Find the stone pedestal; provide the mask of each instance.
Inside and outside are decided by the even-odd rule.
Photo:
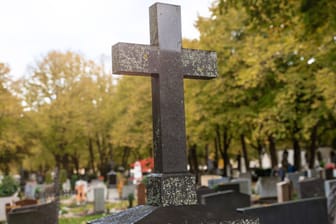
[[[182,173],[180,174],[152,174],[148,176],[147,189],[147,204],[154,206],[160,206],[164,207],[174,205],[172,206],[189,205],[197,205],[196,185],[196,181],[195,177],[188,173]]]

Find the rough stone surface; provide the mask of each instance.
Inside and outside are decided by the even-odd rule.
[[[195,177],[187,173],[185,174],[152,174],[148,176],[147,181],[147,203],[150,205],[162,206],[164,207],[172,205],[176,206],[185,205],[193,205],[197,204],[196,188],[196,181]]]
[[[112,216],[105,217],[101,219],[88,222],[90,224],[159,224],[260,224],[259,219],[255,217],[243,215],[231,212],[219,211],[221,212],[212,211],[212,209],[202,205],[188,206],[181,206],[159,207],[150,206],[139,206],[117,214]]]

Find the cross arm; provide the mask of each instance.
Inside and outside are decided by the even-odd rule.
[[[158,72],[160,62],[159,57],[160,51],[158,47],[149,45],[145,45],[126,43],[117,43],[112,48],[112,72],[115,74],[146,75],[157,74]],[[185,78],[198,79],[209,79],[217,77],[217,66],[216,62],[217,58],[216,53],[211,51],[196,50],[190,49],[182,49],[181,56],[181,73]]]
[[[115,74],[119,74],[142,75],[147,75],[154,74],[158,73],[158,65],[157,67],[158,59],[158,54],[157,47],[146,45],[135,44],[127,43],[118,43],[112,46],[112,72]]]
[[[185,78],[198,79],[209,79],[216,78],[217,76],[217,57],[216,52],[210,51],[199,50],[189,49],[182,49],[182,53],[181,57],[182,63],[183,74]]]

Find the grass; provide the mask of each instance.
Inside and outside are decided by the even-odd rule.
[[[100,214],[96,215],[86,216],[80,217],[64,218],[60,218],[59,220],[59,224],[85,224],[88,222],[86,221],[91,221],[102,217],[106,215],[104,214]]]
[[[74,215],[71,217],[60,217],[59,220],[59,224],[85,224],[89,221],[91,221],[109,215],[108,213],[113,212],[120,211],[128,208],[128,202],[129,201],[125,200],[119,202],[113,203],[105,203],[105,208],[107,213],[102,214],[88,215],[86,214],[90,214],[93,210],[93,203],[88,203],[81,205],[77,205],[73,203],[66,205],[62,205],[61,203],[61,209],[63,214],[67,214],[70,213]]]

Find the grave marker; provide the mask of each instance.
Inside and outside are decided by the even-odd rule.
[[[184,107],[183,78],[216,78],[216,54],[212,52],[185,49],[181,49],[181,23],[180,6],[156,3],[150,9],[151,46],[119,43],[113,47],[113,72],[115,73],[152,76],[153,123],[154,163],[155,174],[149,175],[147,179],[147,197],[148,205],[138,206],[112,216],[106,217],[88,223],[99,224],[134,223],[138,224],[147,223],[198,223],[259,224],[258,218],[242,216],[235,213],[217,212],[203,205],[197,205],[195,177],[187,172]]]
[[[324,182],[322,179],[318,178],[309,178],[299,181],[299,192],[300,198],[320,197],[321,197],[325,196],[324,183]]]
[[[150,41],[151,45],[144,45],[124,43],[118,43],[112,47],[113,67],[113,73],[146,76],[150,76],[152,80],[152,103],[153,125],[154,163],[154,175],[148,176],[148,182],[147,199],[149,204],[166,206],[173,205],[189,205],[197,203],[195,184],[195,178],[187,172],[185,124],[183,78],[204,79],[209,79],[217,77],[216,52],[186,49],[182,49],[181,19],[180,6],[157,3],[149,8],[150,18]]]

